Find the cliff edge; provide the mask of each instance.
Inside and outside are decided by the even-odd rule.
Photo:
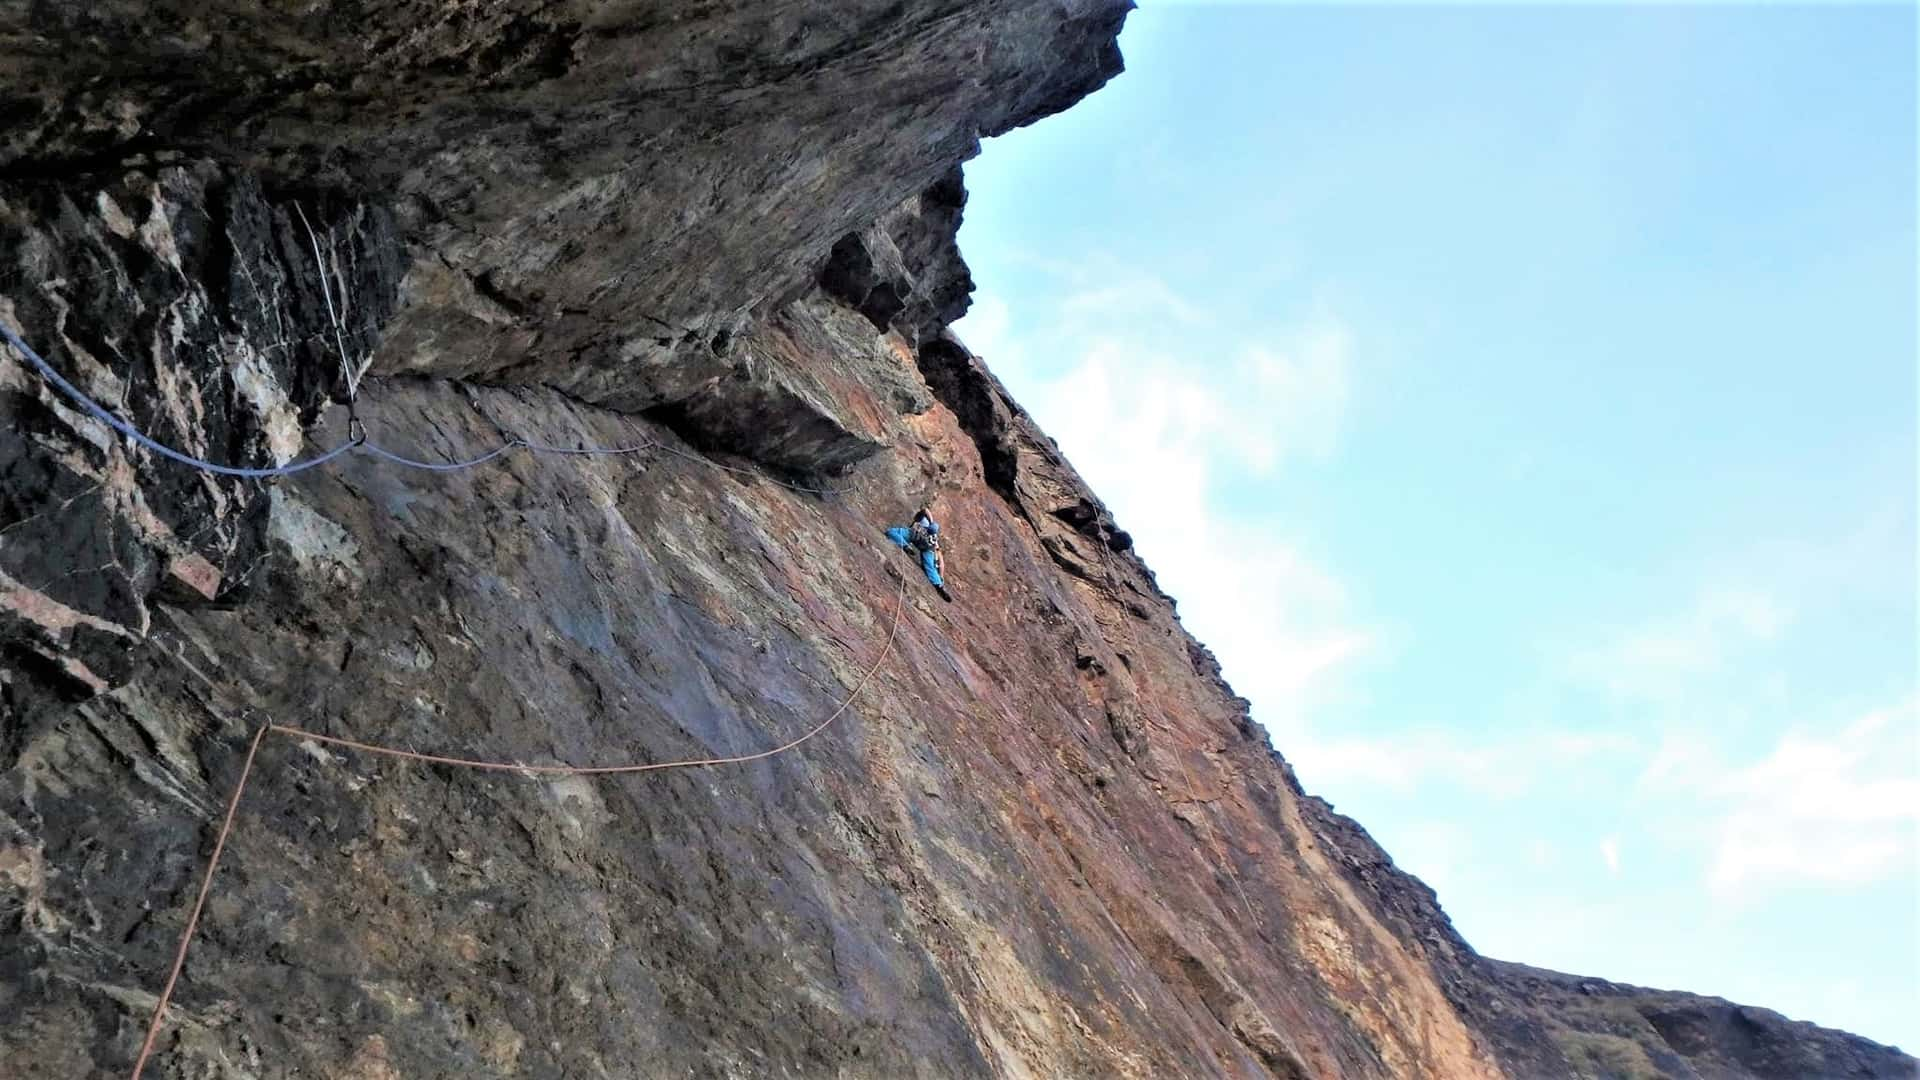
[[[1125,0],[777,0],[756,5],[417,0],[293,6],[49,1],[0,10],[0,317],[78,388],[163,444],[217,463],[273,470],[346,444],[327,465],[268,480],[189,469],[119,436],[9,348],[0,348],[0,1024],[0,1076],[125,1076],[135,1063],[215,849],[225,845],[146,1075],[156,1077],[723,1076],[1914,1077],[1916,1062],[1892,1049],[1753,1009],[1502,964],[1475,955],[1422,884],[1295,780],[1101,502],[948,326],[972,289],[954,240],[977,140],[1062,110],[1118,73]],[[942,513],[956,603],[941,603],[882,532],[930,498]],[[752,757],[732,764],[598,777],[403,760],[332,741],[538,767]]]

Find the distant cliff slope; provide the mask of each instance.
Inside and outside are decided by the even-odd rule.
[[[393,455],[434,463],[504,453],[458,472],[411,468],[361,449],[282,480],[208,475],[135,447],[0,348],[0,1077],[126,1076],[173,961],[249,745],[264,725],[506,764],[609,764],[755,755],[845,713],[792,751],[736,765],[597,778],[412,763],[286,734],[263,740],[147,1076],[178,1078],[315,1077],[1915,1076],[1914,1060],[1869,1042],[1721,1002],[1621,987],[1482,960],[1359,827],[1303,793],[1096,496],[948,327],[972,289],[953,240],[965,199],[958,168],[983,137],[1064,109],[1117,73],[1124,4],[1105,0],[775,0],[758,4],[393,0],[307,5],[41,2],[0,7],[0,316],[71,380],[159,441],[204,460],[264,468],[367,435]],[[939,601],[882,531],[931,498],[945,524],[955,604]]]

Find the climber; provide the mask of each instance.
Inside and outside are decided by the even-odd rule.
[[[916,514],[910,526],[888,528],[887,535],[894,543],[910,553],[918,552],[926,577],[945,601],[952,602],[952,598],[945,585],[943,577],[944,563],[939,547],[939,525],[932,518],[929,507],[923,506]]]

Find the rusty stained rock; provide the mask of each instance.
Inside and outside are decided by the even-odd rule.
[[[385,446],[427,458],[469,457],[516,435],[552,447],[649,446],[628,456],[510,455],[466,473],[410,472],[362,455],[274,484],[210,478],[137,453],[0,354],[0,1007],[0,1074],[27,1078],[125,1074],[166,973],[249,740],[264,722],[493,761],[600,764],[748,753],[788,740],[840,706],[899,623],[891,653],[839,723],[793,753],[743,766],[607,778],[522,776],[398,762],[279,734],[265,741],[150,1076],[1231,1076],[1912,1075],[1913,1060],[1868,1042],[1736,1007],[1488,962],[1359,827],[1303,792],[1094,493],[945,324],[965,308],[957,168],[981,136],[1061,109],[1115,73],[1122,4],[1098,0],[680,5],[385,0],[338,8],[44,3],[0,12],[0,313],[86,388],[168,443],[230,463],[278,463],[347,438],[341,360],[370,367],[358,414]],[[941,604],[881,530],[931,498],[945,526],[956,604]]]

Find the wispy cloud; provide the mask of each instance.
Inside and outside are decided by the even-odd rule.
[[[1451,730],[1398,731],[1387,737],[1353,736],[1319,737],[1309,731],[1286,748],[1304,778],[1315,784],[1347,789],[1364,786],[1406,794],[1430,785],[1450,787],[1493,799],[1515,799],[1565,775],[1568,769],[1589,767],[1596,758],[1625,756],[1640,746],[1633,738],[1620,733],[1553,730],[1476,739]]]
[[[1735,655],[1752,646],[1774,641],[1790,623],[1793,612],[1769,590],[1750,586],[1718,586],[1702,589],[1689,609],[1632,626],[1597,645],[1573,652],[1564,665],[1576,681],[1599,687],[1622,699],[1659,700],[1670,698],[1702,676],[1721,671]]]
[[[1420,821],[1394,830],[1391,838],[1394,860],[1438,891],[1445,892],[1457,881],[1462,867],[1471,865],[1473,854],[1472,835],[1466,827],[1452,821]]]
[[[1300,325],[1232,326],[1211,322],[1198,305],[1152,273],[1093,260],[1082,264],[1035,263],[1053,276],[1064,300],[1039,311],[982,293],[958,331],[1010,386],[1115,513],[1174,596],[1188,627],[1213,646],[1231,680],[1271,729],[1302,724],[1304,707],[1379,643],[1379,632],[1354,621],[1343,586],[1288,532],[1244,502],[1228,503],[1219,487],[1235,477],[1269,483],[1291,462],[1324,460],[1335,452],[1349,391],[1353,335],[1332,312],[1321,311]]]
[[[1860,885],[1914,864],[1916,826],[1920,824],[1920,775],[1916,775],[1916,708],[1911,700],[1900,706],[1871,712],[1840,731],[1826,734],[1788,733],[1763,760],[1714,779],[1709,793],[1727,805],[1708,873],[1709,885],[1724,893],[1764,884]]]
[[[1800,885],[1859,886],[1911,868],[1916,858],[1916,828],[1920,828],[1920,708],[1913,699],[1870,711],[1834,731],[1793,730],[1781,736],[1763,757],[1742,763],[1733,761],[1699,735],[1677,735],[1662,745],[1641,776],[1641,789],[1694,803],[1709,822],[1710,851],[1705,866],[1705,883],[1724,899],[1762,888]]]

